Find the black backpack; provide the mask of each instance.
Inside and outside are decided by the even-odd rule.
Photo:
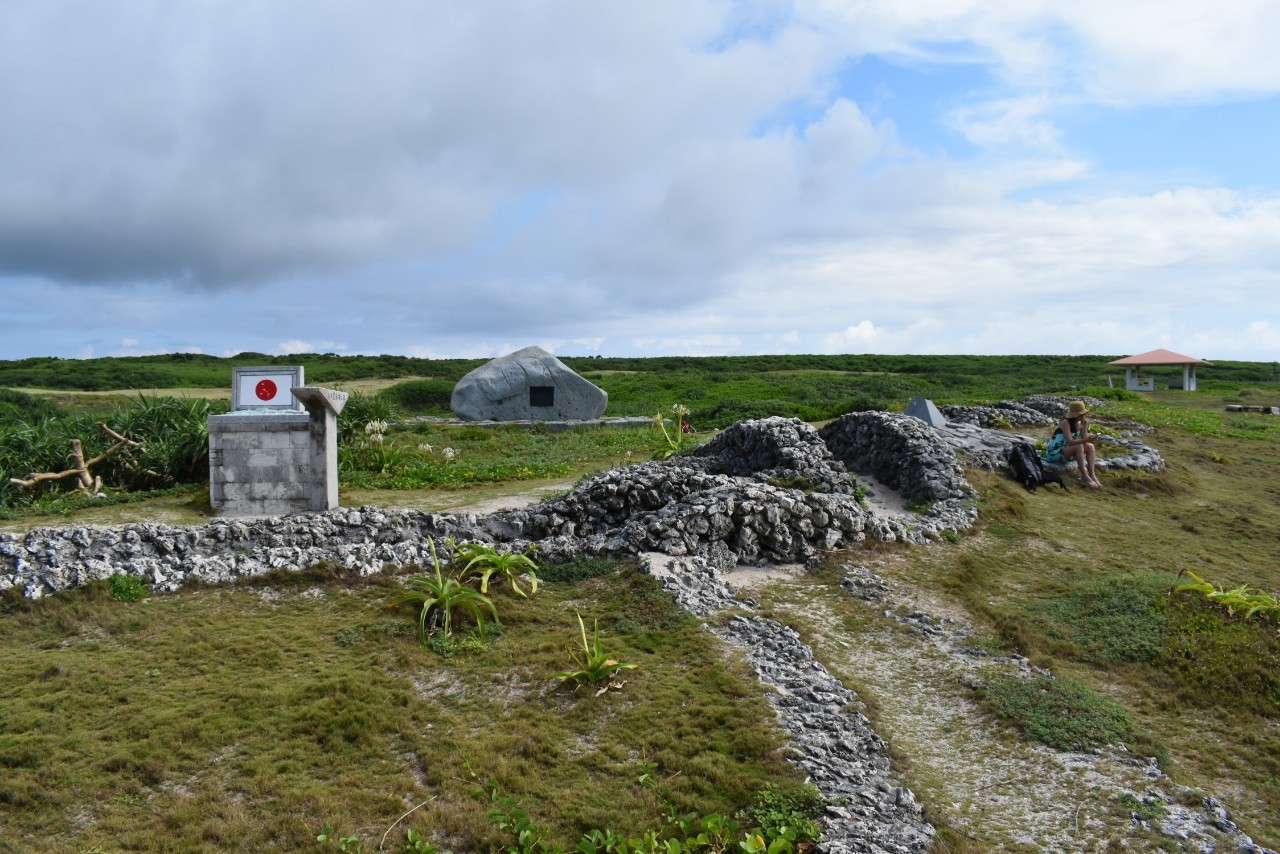
[[[1062,489],[1066,489],[1064,481],[1057,472],[1047,471],[1043,466],[1042,460],[1031,445],[1025,442],[1015,442],[1009,450],[1008,465],[1013,478],[1023,485],[1030,492],[1048,483],[1057,483]]]

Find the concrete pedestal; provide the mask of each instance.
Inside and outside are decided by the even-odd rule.
[[[337,417],[347,398],[346,393],[315,387],[292,388],[293,395],[305,406],[306,413],[246,409],[223,415],[209,416],[207,424],[210,446],[210,500],[219,516],[278,515],[338,508],[337,455]]]

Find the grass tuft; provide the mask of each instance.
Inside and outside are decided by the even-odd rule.
[[[1168,632],[1155,665],[1167,680],[1174,685],[1178,698],[1202,708],[1218,708],[1237,713],[1245,712],[1271,719],[1280,714],[1280,636],[1268,621],[1233,616],[1204,596],[1192,593],[1179,593],[1170,600]]]
[[[1164,605],[1176,577],[1161,573],[1152,573],[1134,577],[1118,576],[1103,578],[1073,590],[1035,608],[1050,621],[1045,631],[1051,638],[1070,641],[1078,648],[1077,658],[1090,662],[1127,662],[1150,661],[1159,654],[1165,637],[1167,620]]]
[[[1104,745],[1124,742],[1134,735],[1133,722],[1128,712],[1120,705],[1072,680],[1040,677],[1029,679],[1000,675],[992,678],[982,691],[984,703],[1002,718],[1019,728],[1026,736],[1059,750],[1070,751],[1087,751]]]
[[[135,601],[144,597],[147,592],[146,584],[140,577],[127,575],[114,575],[106,579],[105,584],[112,598],[121,601]]]

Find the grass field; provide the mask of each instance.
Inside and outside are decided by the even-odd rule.
[[[740,665],[725,666],[716,647],[645,578],[621,566],[576,583],[547,583],[532,601],[496,593],[504,630],[495,642],[444,657],[417,646],[413,613],[384,607],[401,585],[394,575],[363,581],[288,577],[249,587],[192,591],[135,602],[114,601],[101,586],[5,614],[4,651],[28,650],[0,664],[5,723],[0,737],[2,850],[296,850],[310,848],[324,826],[374,842],[409,807],[426,802],[406,825],[447,844],[474,851],[499,841],[485,820],[490,805],[474,793],[494,778],[560,839],[594,826],[635,833],[662,821],[663,809],[635,781],[651,761],[671,780],[665,791],[683,810],[722,811],[746,806],[766,782],[795,782],[751,675]],[[599,620],[611,652],[642,667],[627,674],[624,688],[603,697],[557,689],[551,674],[573,665],[568,653],[577,633],[575,611]]]
[[[495,593],[503,628],[498,638],[449,650],[420,647],[411,608],[386,609],[410,569],[362,580],[318,572],[118,602],[102,584],[35,603],[5,599],[0,617],[0,850],[306,850],[324,826],[372,851],[402,813],[422,804],[387,836],[386,850],[400,850],[408,826],[444,847],[481,851],[510,841],[486,819],[493,804],[475,792],[495,778],[561,846],[594,826],[632,833],[665,825],[668,808],[732,814],[750,805],[769,782],[796,785],[768,710],[750,674],[626,562],[565,570],[531,600]],[[833,554],[826,566],[756,593],[772,615],[796,627],[826,663],[859,693],[878,729],[892,740],[896,766],[941,830],[937,851],[1029,850],[1019,835],[1038,818],[983,807],[1012,774],[964,789],[955,756],[1036,757],[1026,746],[1063,733],[1031,712],[1003,713],[999,682],[979,693],[970,675],[931,661],[906,672],[914,636],[840,588],[838,565],[870,566],[927,610],[969,621],[993,652],[1017,651],[1079,688],[1089,703],[1118,705],[1134,757],[1156,756],[1173,782],[1221,799],[1258,843],[1280,847],[1280,628],[1269,618],[1234,616],[1193,594],[1168,595],[1180,571],[1188,568],[1218,586],[1280,591],[1280,417],[1223,412],[1225,401],[1277,402],[1274,386],[1247,384],[1190,394],[1165,393],[1113,402],[1102,419],[1137,420],[1156,426],[1146,438],[1170,463],[1166,474],[1107,474],[1105,491],[1026,492],[1002,476],[970,472],[982,498],[980,526],[955,542],[917,548],[883,547]],[[472,431],[391,434],[404,446],[456,444],[458,465],[555,469],[539,476],[446,482],[411,490],[347,481],[342,502],[443,509],[545,494],[569,486],[580,474],[653,452],[661,438],[647,430],[608,436]],[[51,522],[200,521],[209,517],[206,494],[182,489],[142,501],[13,518],[9,531]],[[570,668],[578,614],[599,620],[606,649],[641,668],[624,673],[621,692],[556,691],[550,674]],[[1132,825],[1117,791],[1080,791],[1074,821],[1105,823],[1100,839],[1158,848],[1160,838]],[[926,678],[930,697],[952,697],[966,720],[922,721],[906,686]],[[657,793],[639,782],[649,768],[663,781]]]
[[[212,387],[181,387],[99,390],[76,390],[21,387],[11,390],[43,398],[59,406],[74,410],[96,412],[110,412],[113,408],[130,405],[140,397],[147,398],[170,397],[230,402],[231,398],[230,382],[224,385]],[[399,383],[426,380],[430,377],[399,377],[390,379],[378,378],[351,380],[334,383],[330,387],[351,393],[376,394]]]

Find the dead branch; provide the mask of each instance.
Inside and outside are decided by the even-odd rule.
[[[61,472],[31,473],[27,479],[10,478],[11,483],[28,488],[42,482],[59,480],[74,476],[78,477],[80,490],[91,495],[101,491],[102,485],[101,478],[93,476],[88,469],[105,460],[123,448],[129,446],[142,447],[142,443],[124,437],[101,422],[96,422],[96,426],[109,437],[115,440],[115,444],[104,452],[86,461],[83,453],[82,442],[78,439],[71,439],[71,450],[67,456],[71,459],[74,467]]]

